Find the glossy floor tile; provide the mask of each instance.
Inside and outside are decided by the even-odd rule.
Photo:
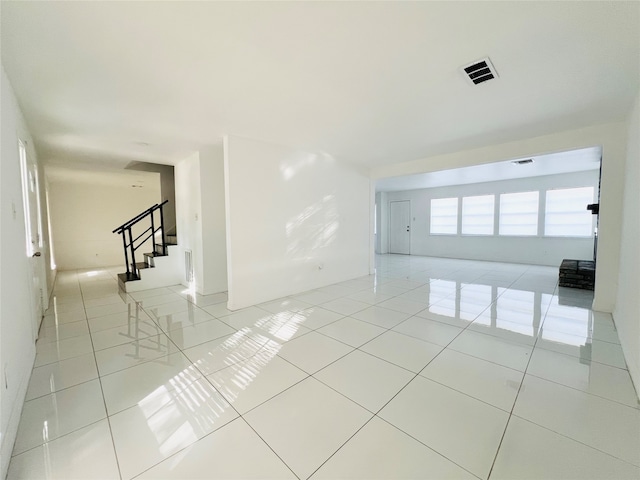
[[[516,399],[523,377],[522,372],[447,349],[441,353],[420,372],[421,376],[437,382],[506,411],[510,412]]]
[[[373,356],[359,351],[354,351],[316,373],[314,377],[375,414],[379,410],[401,390],[416,374]]]
[[[308,374],[287,361],[279,357],[271,350],[264,350],[247,360],[233,365],[208,376],[208,378],[215,387],[236,410],[243,414],[247,412],[309,376]]]
[[[428,446],[437,452],[480,478],[487,478],[497,451],[509,417],[508,413],[450,388],[418,376],[378,413],[380,417]]]
[[[307,478],[335,452],[361,427],[374,415],[313,378],[308,378],[243,416],[252,428],[269,444],[274,451],[299,478]]]
[[[111,428],[121,474],[123,478],[130,479],[191,444],[237,417],[237,413],[207,381],[198,380],[175,391],[167,391],[157,390],[134,406],[110,417]]]
[[[170,479],[176,480],[193,479],[263,479],[267,480],[294,479],[298,478],[293,473],[243,419],[237,419],[213,432],[187,448],[177,453],[148,470],[136,478],[149,480]]]
[[[31,400],[38,397],[59,391],[94,379],[98,377],[97,368],[94,360],[93,353],[84,355],[42,366],[33,369],[25,400]]]
[[[409,318],[412,315],[376,306],[371,306],[371,307],[351,315],[351,317],[368,322],[381,327],[389,329],[394,327],[398,324]]]
[[[278,350],[278,355],[304,371],[310,374],[314,373],[324,367],[342,357],[353,350],[354,348],[346,344],[316,332],[311,332],[303,336],[292,340],[284,345]]]
[[[108,421],[104,419],[100,421],[79,429],[69,434],[48,442],[24,453],[14,456],[11,461],[7,479],[75,479],[79,480],[100,479],[108,480],[120,478],[119,472],[109,426]]]
[[[39,333],[38,342],[40,344],[51,342],[57,342],[65,339],[88,334],[89,332],[88,323],[84,320],[74,322],[56,325],[50,327],[42,326]]]
[[[25,402],[13,453],[21,453],[72,432],[104,418],[106,414],[99,381],[91,379],[91,381]]]
[[[292,320],[305,327],[314,330],[320,328],[344,317],[344,315],[320,307],[316,306],[295,313],[292,317]]]
[[[640,408],[640,404],[628,371],[624,369],[612,367],[598,362],[581,359],[576,357],[542,349],[536,349],[526,373],[545,379],[636,408]]]
[[[417,479],[422,478],[470,480],[478,478],[459,466],[380,418],[374,416],[362,429],[319,469],[311,478],[331,480],[340,478],[359,479]]]
[[[522,479],[536,480],[547,479],[551,480],[614,479],[619,480],[640,478],[640,469],[632,465],[605,454],[600,451],[527,421],[514,416],[510,421],[490,478],[503,480]]]
[[[387,330],[370,323],[349,317],[344,318],[318,329],[318,333],[331,337],[353,347],[358,347],[364,344],[383,333]]]
[[[514,369],[524,372],[528,365],[533,347],[513,342],[467,329],[452,341],[449,348],[456,351]]]
[[[202,296],[180,285],[132,293],[118,292],[115,268],[58,273],[51,305],[46,312],[36,345],[37,353],[9,469],[8,479],[104,479],[352,478],[501,479],[640,478],[640,404],[628,372],[612,315],[591,311],[592,292],[557,289],[557,268],[408,256],[378,255],[375,274],[235,311],[227,310],[227,293]]]
[[[442,346],[446,346],[463,331],[461,328],[445,324],[435,321],[423,318],[413,317],[393,327],[394,331]]]
[[[100,375],[107,375],[111,373],[138,365],[143,363],[178,351],[178,348],[164,333],[159,334],[128,343],[94,352]]]
[[[216,319],[171,330],[166,333],[176,346],[177,345],[180,349],[185,349],[222,337],[235,333],[236,330],[228,325]]]
[[[520,417],[609,454],[619,459],[640,467],[640,410],[539,378],[527,375],[525,379],[513,413]]]
[[[90,334],[84,334],[79,336],[64,339],[59,341],[43,343],[38,342],[36,346],[36,353],[35,366],[37,367],[58,362],[86,354],[91,353],[93,349]]]
[[[172,354],[159,357],[145,363],[110,374],[101,377],[102,388],[107,412],[111,415],[136,405],[160,391],[169,392],[180,390],[202,377],[201,373],[183,353],[178,352]]]
[[[388,331],[359,348],[363,351],[369,353],[382,359],[416,373],[423,369],[436,355],[442,351],[444,347],[393,331]]]

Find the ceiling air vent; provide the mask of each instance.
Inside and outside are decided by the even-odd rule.
[[[517,165],[522,165],[534,163],[534,160],[532,159],[524,159],[522,160],[516,160],[511,162],[512,164]]]
[[[497,71],[488,57],[480,60],[461,68],[465,76],[471,83],[476,85],[498,77]]]

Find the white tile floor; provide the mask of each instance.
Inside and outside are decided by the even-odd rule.
[[[7,478],[149,479],[234,478],[349,478],[640,479],[640,410],[611,316],[590,311],[591,292],[556,288],[557,268],[390,255],[378,257],[376,274],[234,312],[226,309],[226,295],[192,296],[180,286],[119,295],[114,269],[58,273],[53,304],[45,317],[37,347],[37,357]]]

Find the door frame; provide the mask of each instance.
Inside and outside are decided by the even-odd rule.
[[[41,186],[37,159],[30,154],[27,141],[18,138],[18,149],[19,155],[25,228],[25,253],[28,259],[31,278],[29,284],[31,319],[33,339],[36,340],[44,313],[47,307],[45,303],[48,297],[44,250],[44,232],[42,220],[42,209]],[[36,231],[32,231],[34,226]]]

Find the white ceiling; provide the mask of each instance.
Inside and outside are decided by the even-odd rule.
[[[597,146],[583,149],[529,157],[474,166],[413,175],[381,179],[376,182],[376,191],[381,192],[400,191],[487,182],[576,172],[592,170],[598,170],[600,167],[602,148]],[[533,163],[521,165],[515,165],[513,161],[531,159]]]
[[[345,160],[376,166],[624,119],[640,84],[639,2],[116,2],[1,2],[2,62],[19,100],[41,156],[46,162],[127,163],[132,160],[172,163],[203,146],[218,142],[227,133],[328,153]],[[475,87],[465,82],[458,67],[489,55],[501,78]]]

